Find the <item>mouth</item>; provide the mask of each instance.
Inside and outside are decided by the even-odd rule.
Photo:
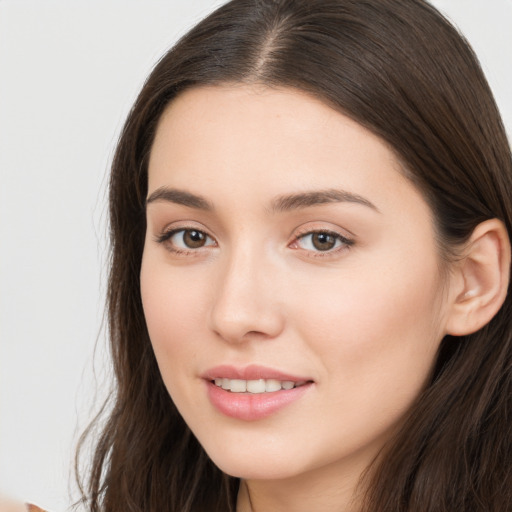
[[[241,393],[260,394],[277,392],[283,390],[289,390],[303,386],[309,382],[304,380],[300,381],[285,380],[269,379],[259,379],[253,380],[221,378],[212,379],[210,382],[216,386],[226,391],[233,393]]]
[[[315,382],[306,377],[289,374],[270,368],[257,365],[251,365],[243,368],[226,365],[214,367],[201,376],[206,384],[207,394],[212,405],[223,415],[246,421],[256,421],[275,414],[308,396],[314,388]]]

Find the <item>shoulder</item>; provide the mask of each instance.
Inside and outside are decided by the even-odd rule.
[[[0,495],[0,512],[47,512],[42,509],[34,505],[28,504],[24,504],[20,502],[11,500]]]

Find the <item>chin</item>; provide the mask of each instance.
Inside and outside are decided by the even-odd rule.
[[[274,461],[267,461],[263,466],[261,463],[255,464],[235,460],[229,461],[224,460],[218,461],[212,459],[216,466],[227,475],[245,480],[276,480],[289,478],[296,475],[296,467],[294,472],[289,465],[285,468],[275,464]]]
[[[218,445],[212,448],[203,445],[208,455],[216,466],[222,471],[230,476],[247,480],[262,480],[285,479],[295,476],[308,466],[297,459],[297,453],[286,453],[283,449],[278,453],[274,450],[268,449],[255,445],[244,449],[235,443],[231,443],[229,447]]]

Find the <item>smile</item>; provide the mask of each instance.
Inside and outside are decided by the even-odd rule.
[[[249,380],[239,379],[216,378],[211,382],[216,386],[232,393],[247,393],[258,394],[275,392],[283,390],[290,390],[304,385],[307,381],[302,381],[296,382],[288,380],[266,379]]]

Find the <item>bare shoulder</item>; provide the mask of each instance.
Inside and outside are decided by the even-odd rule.
[[[47,512],[42,509],[34,505],[24,504],[24,503],[12,500],[3,496],[0,496],[0,512]]]
[[[0,495],[0,512],[27,512],[27,507],[24,503],[17,502],[5,497]]]

